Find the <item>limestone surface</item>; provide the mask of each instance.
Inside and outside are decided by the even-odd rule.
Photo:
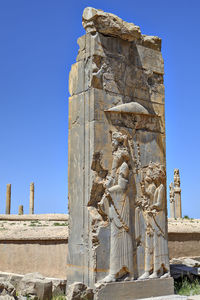
[[[124,40],[130,41],[138,41],[146,47],[151,48],[155,50],[161,50],[161,39],[155,36],[149,36],[141,34],[140,27],[135,25],[136,24],[126,22],[117,16],[111,13],[104,12],[103,10],[97,9],[90,7],[86,7],[83,13],[82,20],[83,26],[87,33],[92,33],[99,32],[105,35],[116,37],[119,37]]]
[[[19,205],[18,213],[19,215],[23,215],[24,214],[23,205]]]
[[[68,287],[66,295],[67,300],[83,300],[85,299],[89,300],[93,300],[94,296],[93,290],[84,285],[84,284],[80,282],[76,282],[69,286]]]
[[[29,296],[29,297],[34,296],[41,300],[48,300],[52,299],[52,281],[50,280],[45,279],[41,274],[37,273],[31,273],[25,275],[20,282],[19,287],[19,291],[22,296],[30,295]]]
[[[89,33],[97,31],[106,35],[113,36],[118,36],[123,39],[130,41],[132,41],[141,37],[141,32],[139,27],[134,25],[133,23],[129,23],[122,20],[122,19],[115,15],[110,13],[105,13],[104,11],[95,9],[91,7],[86,7],[83,13],[83,20],[82,24],[88,34]]]
[[[158,279],[142,281],[129,282],[125,282],[106,284],[98,289],[95,294],[95,300],[108,300],[112,299],[121,300],[129,300],[142,299],[147,295],[149,295],[149,297],[156,297],[160,295],[172,295],[174,292],[173,279],[168,277],[167,282],[169,284],[166,284],[166,280],[162,279]]]
[[[52,295],[54,296],[62,294],[65,294],[66,288],[66,280],[58,278],[50,278],[45,277],[38,273],[31,273],[27,275],[23,275],[12,273],[0,272],[0,277],[1,287],[4,286],[2,290],[2,287],[0,290],[1,294],[4,288],[5,292],[6,290],[6,295],[11,295],[9,296],[15,295],[16,290],[21,299],[21,294],[23,294],[23,290],[22,291],[21,293],[20,289],[22,288],[23,289],[24,288],[24,284],[25,283],[21,284],[22,279],[25,277],[27,282],[27,278],[32,278],[44,280],[44,279],[48,281],[48,282],[52,281]],[[32,289],[30,289],[32,294]]]
[[[33,181],[30,185],[30,195],[29,208],[29,212],[30,214],[34,214],[34,185]]]
[[[16,295],[16,290],[14,286],[8,281],[2,280],[2,277],[0,280],[0,295],[8,295],[12,297],[15,297]]]
[[[69,206],[69,233],[67,275],[69,285],[77,281],[93,288],[99,284],[116,283],[137,280],[147,280],[158,278],[166,282],[166,288],[171,286],[169,282],[169,263],[167,239],[166,170],[165,137],[164,85],[163,81],[164,65],[161,50],[161,39],[142,35],[138,26],[124,21],[115,15],[91,8],[86,8],[83,13],[83,25],[87,33],[77,40],[80,47],[76,61],[72,66],[69,77],[69,89],[71,96],[69,100],[69,174],[68,178]],[[115,296],[110,294],[110,300]]]
[[[11,184],[7,184],[6,195],[6,214],[10,214],[11,204]]]
[[[174,186],[172,182],[171,182],[169,186],[170,192],[170,216],[171,218],[175,218],[175,207],[174,192]]]
[[[182,212],[181,199],[181,195],[180,180],[180,176],[179,169],[174,169],[174,193],[175,209],[175,217],[177,218],[181,218],[182,216]]]
[[[174,294],[167,296],[156,297],[144,298],[140,300],[189,300],[196,299],[192,297],[194,296],[190,296],[193,298],[188,297],[190,298],[186,297],[188,296],[173,295]]]

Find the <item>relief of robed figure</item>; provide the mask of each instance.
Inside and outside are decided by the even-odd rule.
[[[128,192],[130,182],[130,156],[128,148],[128,138],[120,132],[112,132],[112,155],[113,157],[111,173],[107,176],[105,184],[105,192],[98,206],[99,212],[105,216],[106,212],[105,207],[108,206],[107,216],[110,223],[110,263],[109,274],[101,282],[112,282],[118,280],[131,280],[133,277],[133,249],[130,222],[130,206]]]
[[[170,276],[169,273],[168,245],[167,243],[166,220],[166,211],[165,204],[166,200],[165,189],[165,181],[166,177],[165,170],[164,166],[158,163],[153,163],[151,162],[148,167],[144,169],[143,179],[141,182],[141,191],[142,195],[141,199],[137,203],[136,215],[140,209],[143,216],[145,227],[144,250],[145,248],[144,263],[144,273],[138,279],[159,278],[159,277],[164,278]],[[140,219],[136,216],[136,220]]]

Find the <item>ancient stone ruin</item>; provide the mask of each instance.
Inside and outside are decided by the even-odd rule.
[[[6,189],[6,205],[5,214],[9,215],[10,213],[11,215],[11,184],[7,184]],[[30,192],[29,209],[29,214],[34,214],[34,183],[33,181],[30,185]],[[23,205],[20,205],[18,210],[18,214],[21,215],[23,215]]]
[[[29,214],[34,214],[34,184],[33,181],[30,185],[30,195],[29,210]]]
[[[182,214],[181,199],[181,193],[180,182],[180,178],[179,169],[174,169],[174,183],[170,183],[169,187],[170,191],[170,217],[173,218],[182,218]]]
[[[173,283],[169,273],[167,225],[166,172],[164,98],[164,86],[163,82],[164,66],[161,52],[161,39],[157,37],[142,35],[139,27],[124,21],[115,15],[91,8],[86,8],[83,13],[83,26],[87,33],[78,39],[79,50],[76,62],[71,69],[69,79],[69,90],[71,95],[69,102],[69,243],[67,273],[68,285],[78,281],[92,288],[97,288],[96,299],[129,299],[126,295],[132,295],[132,299],[138,299],[138,290],[140,290],[140,298],[145,297],[173,294]]]
[[[6,189],[6,214],[10,214],[11,206],[11,184],[7,184]]]
[[[181,218],[182,216],[181,199],[181,195],[180,180],[179,169],[174,169],[174,194],[175,210],[175,217],[177,218]]]
[[[23,215],[24,213],[23,205],[19,205],[18,211],[18,215]]]
[[[170,216],[171,218],[175,218],[175,208],[174,193],[174,185],[172,181],[169,186],[170,194]]]

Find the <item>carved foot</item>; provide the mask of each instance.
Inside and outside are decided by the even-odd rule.
[[[107,283],[114,282],[116,281],[115,275],[112,275],[110,274],[108,275],[103,279],[99,282],[103,283]]]
[[[130,281],[134,280],[133,277],[132,277],[129,275],[127,275],[124,280],[125,281]]]
[[[166,273],[159,278],[169,278],[170,276],[170,272],[168,272]]]
[[[137,279],[139,280],[144,280],[149,278],[149,272],[146,272]]]
[[[159,278],[158,277],[158,276],[157,272],[152,273],[149,277],[151,279]]]

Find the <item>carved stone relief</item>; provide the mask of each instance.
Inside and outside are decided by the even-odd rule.
[[[180,188],[180,178],[179,169],[174,169],[174,188]]]
[[[163,277],[169,276],[168,246],[167,243],[167,235],[165,221],[166,223],[165,202],[165,180],[166,176],[165,171],[165,167],[159,163],[150,162],[150,164],[142,170],[143,174],[141,183],[141,198],[137,202],[137,206],[143,216],[145,225],[145,240],[144,273],[138,279],[143,279]]]
[[[68,277],[69,283],[76,281],[82,282],[93,287],[97,283],[104,283],[142,279],[156,278],[169,275],[169,264],[168,260],[166,210],[165,142],[164,96],[163,73],[163,60],[160,51],[160,38],[139,35],[135,37],[135,29],[129,33],[129,25],[122,23],[127,31],[125,36],[118,26],[113,16],[93,9],[88,9],[82,18],[87,34],[78,40],[80,48],[76,63],[72,66],[69,83],[71,95],[69,109],[70,113],[69,136],[69,193],[70,227],[68,265]],[[110,34],[109,19],[114,27],[114,36]],[[104,16],[109,22],[104,24],[105,28],[100,27],[101,20],[105,21]],[[127,34],[131,34],[131,41],[126,38]]]
[[[175,218],[175,207],[174,192],[174,186],[172,182],[171,182],[169,186],[170,192],[170,216],[171,218]]]
[[[128,194],[129,182],[130,164],[129,166],[130,155],[128,149],[128,137],[119,132],[116,131],[112,133],[112,153],[113,159],[111,172],[107,177],[105,183],[105,193],[98,205],[99,213],[103,215],[106,214],[105,206],[106,206],[105,202],[109,203],[108,217],[110,224],[110,265],[109,274],[101,281],[106,282],[112,282],[123,277],[127,280],[133,276],[133,255],[132,238],[130,230],[130,220],[129,216],[130,212],[129,205],[129,199]]]
[[[174,169],[174,190],[175,212],[175,218],[181,218],[182,216],[181,199],[181,193],[180,182],[180,178],[179,169]]]

